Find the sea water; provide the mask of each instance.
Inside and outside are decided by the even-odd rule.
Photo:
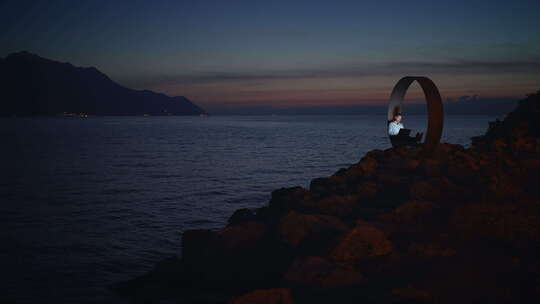
[[[120,301],[107,289],[112,283],[136,277],[149,270],[159,260],[179,253],[182,230],[198,228],[220,228],[235,209],[260,207],[268,202],[272,189],[297,185],[308,187],[310,179],[329,175],[358,161],[368,150],[389,148],[385,117],[376,115],[346,115],[342,116],[220,116],[198,117],[108,117],[70,118],[0,118],[0,203],[1,240],[0,265],[2,272],[0,300],[21,303],[82,303]],[[494,116],[447,116],[442,141],[467,145],[471,136],[483,134]],[[424,132],[426,116],[409,116],[404,119],[405,127]]]

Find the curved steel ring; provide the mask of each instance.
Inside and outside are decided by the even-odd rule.
[[[424,142],[424,148],[428,150],[432,150],[439,144],[442,133],[444,121],[444,117],[442,100],[438,89],[432,80],[426,77],[420,76],[407,76],[400,79],[393,88],[390,99],[388,109],[388,121],[391,121],[396,113],[400,112],[405,95],[412,82],[416,81],[421,85],[426,99],[428,116],[428,122],[427,131]]]

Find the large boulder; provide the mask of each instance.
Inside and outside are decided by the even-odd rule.
[[[255,212],[252,210],[247,208],[243,208],[241,209],[237,209],[231,216],[228,221],[228,225],[233,225],[241,223],[250,221],[254,221],[256,218]]]
[[[414,182],[410,188],[409,195],[411,199],[416,200],[423,200],[436,202],[441,201],[450,201],[455,198],[463,196],[465,189],[457,185],[451,181],[446,177],[442,176]]]
[[[376,177],[377,181],[381,187],[395,188],[399,188],[406,187],[408,183],[409,180],[407,176],[402,176],[398,174],[387,172],[377,172]]]
[[[316,214],[303,214],[293,211],[291,211],[281,219],[279,226],[279,235],[280,239],[293,248],[306,247],[314,246],[322,249],[327,243],[332,241],[337,235],[342,233],[347,230],[346,226],[339,218],[332,216]]]
[[[431,217],[434,207],[434,203],[427,201],[418,201],[412,200],[408,201],[395,209],[393,213],[394,219],[398,222],[409,225],[421,220],[426,217]]]
[[[363,173],[363,177],[369,178],[370,177],[376,172],[378,166],[378,162],[374,158],[366,156],[357,164],[357,167],[359,167]]]
[[[275,289],[256,290],[242,296],[237,297],[233,297],[229,302],[229,304],[294,304],[292,293],[290,289],[284,288],[273,288]]]
[[[393,299],[392,303],[400,304],[413,303],[421,304],[422,303],[432,303],[433,297],[430,292],[409,286],[402,288],[397,288],[393,289],[391,293],[394,299]]]
[[[519,180],[517,176],[511,176],[502,172],[497,172],[499,173],[488,176],[487,190],[488,192],[486,196],[492,198],[499,201],[512,200],[519,200],[522,195],[524,190],[522,181]]]
[[[235,225],[229,225],[217,233],[214,239],[215,244],[217,248],[227,254],[232,254],[244,250],[256,248],[258,244],[263,238],[267,230],[266,225],[257,222],[249,221],[250,222],[245,222]]]
[[[410,200],[389,212],[380,216],[379,220],[385,232],[390,235],[395,235],[402,236],[405,234],[415,234],[429,232],[434,220],[433,215],[435,210],[435,206],[432,202],[415,200]]]
[[[385,159],[385,151],[379,149],[375,149],[367,152],[363,159],[368,158],[372,158],[378,161]]]
[[[330,176],[332,177],[319,178],[313,179],[310,183],[310,193],[319,198],[337,195],[346,194],[348,186],[346,181],[343,176]]]
[[[458,151],[463,151],[465,150],[463,146],[458,144],[440,143],[437,147],[433,152],[431,156],[432,157],[438,159],[443,159],[450,155],[451,155]]]
[[[383,231],[365,222],[359,222],[356,227],[343,236],[338,244],[334,249],[331,254],[332,259],[341,264],[353,265],[365,259],[374,257],[383,256],[390,253],[392,250],[392,244],[386,237]]]
[[[457,152],[454,157],[449,163],[447,169],[447,174],[451,179],[457,183],[470,184],[478,174],[480,169],[478,161],[470,155],[462,152]]]
[[[428,158],[421,161],[419,167],[421,174],[428,177],[436,177],[440,176],[443,172],[443,170],[442,165],[440,161],[436,159],[430,159]]]
[[[387,202],[384,204],[392,206],[397,203],[401,202],[408,197],[411,180],[409,176],[388,172],[380,172],[380,171],[376,173],[377,188],[379,189],[377,194],[377,198],[380,202],[381,200]]]
[[[403,170],[408,173],[409,172],[416,170],[420,165],[420,161],[416,159],[406,159],[402,161],[403,165],[402,166]]]
[[[311,193],[307,190],[301,187],[293,187],[289,188],[283,188],[276,190],[272,192],[271,199],[269,205],[270,211],[274,214],[285,214],[291,210],[303,210],[309,207],[311,199]]]
[[[540,207],[539,202],[531,201],[532,202],[510,203],[480,203],[462,206],[455,211],[451,220],[451,224],[456,235],[465,240],[492,240],[510,242],[516,244],[520,242],[527,247],[540,240]]]
[[[354,216],[360,205],[360,201],[357,196],[349,195],[342,196],[335,196],[322,199],[314,203],[314,211],[321,214],[328,215],[336,216],[342,218]]]
[[[214,239],[217,233],[208,229],[195,229],[193,230],[187,230],[183,232],[182,237],[182,259],[186,262],[190,264],[195,265],[204,263],[204,260],[208,254]]]
[[[315,256],[301,258],[294,262],[287,272],[284,277],[284,281],[293,286],[316,288],[335,288],[348,287],[361,284],[363,281],[363,276],[356,271],[339,266],[321,257]]]
[[[368,181],[362,183],[358,185],[357,190],[357,194],[361,200],[370,200],[374,199],[377,195],[380,189],[380,188],[377,183]]]
[[[533,171],[535,174],[539,172],[540,168],[540,159],[522,159],[524,160],[520,160],[519,162],[522,167],[527,169]]]
[[[374,158],[370,157],[364,157],[361,161],[351,166],[348,170],[344,172],[343,176],[347,178],[351,182],[358,181],[362,179],[367,179],[374,175],[376,171],[378,166],[378,162]]]
[[[450,257],[456,255],[457,251],[453,248],[441,242],[425,242],[423,243],[413,243],[409,246],[408,250],[408,254],[415,256],[426,258],[439,257]]]
[[[415,200],[425,200],[436,201],[440,199],[443,194],[442,193],[435,180],[421,180],[413,183],[410,189],[410,197]]]
[[[281,270],[275,264],[281,261],[279,247],[271,255],[268,249],[271,245],[267,240],[267,225],[252,221],[228,226],[217,232],[195,231],[185,233],[183,239],[183,256],[182,260],[187,272],[191,275],[193,282],[204,282],[208,285],[220,286],[238,284],[238,285],[257,284],[277,275]],[[268,263],[261,263],[261,261],[272,258]]]

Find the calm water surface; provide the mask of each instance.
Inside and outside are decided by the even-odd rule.
[[[312,178],[326,176],[357,161],[369,150],[389,148],[383,116],[255,116],[219,117],[118,117],[77,119],[73,118],[0,118],[1,151],[0,206],[1,237],[0,265],[3,271],[1,301],[10,300],[19,303],[73,303],[118,301],[106,288],[112,283],[139,275],[150,269],[156,261],[179,252],[181,231],[195,228],[217,228],[223,225],[236,208],[258,207],[266,203],[272,190],[280,187],[300,185],[307,186]],[[493,116],[450,116],[446,118],[443,140],[454,143],[468,144],[471,136],[482,134]],[[407,128],[422,129],[426,119],[422,116],[408,116],[404,122]]]

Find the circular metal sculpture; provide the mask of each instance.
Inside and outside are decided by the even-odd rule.
[[[424,77],[406,76],[399,80],[394,87],[390,99],[388,109],[388,122],[392,121],[396,113],[401,113],[402,104],[407,91],[412,82],[417,81],[423,89],[427,105],[428,121],[427,131],[424,142],[424,148],[427,150],[432,150],[439,144],[442,133],[444,120],[443,106],[440,94],[436,86],[431,79]]]

